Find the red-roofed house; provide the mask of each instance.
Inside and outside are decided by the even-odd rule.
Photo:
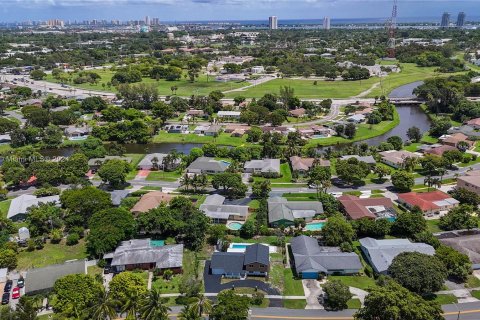
[[[476,129],[480,129],[480,118],[475,118],[477,119],[472,119],[466,122],[465,124],[471,126]]]
[[[405,206],[409,209],[413,209],[416,205],[424,214],[437,213],[437,212],[449,210],[459,205],[459,202],[446,193],[437,190],[431,192],[421,193],[411,192],[398,195],[398,202]]]
[[[300,118],[300,117],[304,117],[306,114],[306,110],[303,108],[297,108],[299,109],[290,110],[289,113],[290,116]]]
[[[460,142],[465,142],[472,148],[475,143],[472,141],[468,140],[468,136],[462,133],[456,133],[446,137],[442,142],[445,145],[456,147],[457,147]]]
[[[391,218],[396,216],[394,207],[392,201],[388,198],[368,198],[362,199],[352,195],[344,195],[338,198],[338,200],[341,204],[341,206],[346,215],[351,219],[354,220],[365,218],[375,219],[380,218]]]
[[[444,152],[454,150],[458,150],[457,148],[449,145],[443,145],[441,146],[432,148],[424,151],[425,154],[429,154],[433,155],[442,156]]]

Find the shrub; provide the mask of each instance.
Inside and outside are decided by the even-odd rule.
[[[265,296],[263,293],[259,292],[254,292],[256,293],[253,293],[251,302],[252,302],[253,305],[257,305],[258,306],[262,304]]]
[[[78,234],[74,233],[70,233],[67,237],[66,243],[69,247],[70,246],[78,244],[80,237]]]

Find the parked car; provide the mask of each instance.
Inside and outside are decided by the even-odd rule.
[[[9,292],[5,292],[4,294],[3,292],[2,299],[2,305],[8,304],[10,300],[10,294]]]
[[[15,287],[13,290],[12,294],[12,298],[15,299],[19,299],[20,297],[20,289],[19,287]]]
[[[22,288],[23,288],[25,283],[24,278],[19,278],[17,281],[17,287]]]
[[[109,274],[111,272],[111,268],[108,266],[107,265],[104,269],[104,274]]]
[[[7,281],[4,288],[4,292],[7,293],[8,291],[8,294],[11,290],[13,285],[13,281],[11,280],[7,280]]]

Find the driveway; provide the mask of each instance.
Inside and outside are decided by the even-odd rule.
[[[232,281],[225,284],[221,284],[222,277],[219,275],[212,275],[210,272],[210,261],[206,261],[204,271],[204,277],[205,293],[218,293],[223,290],[230,289],[234,286],[236,288],[242,287],[243,288],[257,288],[262,291],[263,291],[268,295],[281,295],[278,289],[272,288],[269,284],[262,281],[249,279]]]
[[[302,283],[306,298],[307,304],[306,309],[324,309],[322,305],[319,302],[318,298],[323,292],[322,288],[320,286],[319,282],[316,280],[302,280]]]

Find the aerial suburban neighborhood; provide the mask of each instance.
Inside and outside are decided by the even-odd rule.
[[[6,2],[0,28],[0,319],[23,320],[285,319],[432,320],[480,320],[480,19],[465,15],[469,1],[441,1],[460,12],[456,22],[435,2],[428,2],[437,18],[398,16],[407,4],[397,0],[378,1],[378,13],[353,12],[343,1],[263,1],[240,4],[234,1],[81,1],[25,1]],[[263,20],[230,19],[257,6]],[[330,19],[329,14],[344,12],[352,19]],[[304,10],[305,19],[293,20],[293,9]],[[324,19],[305,20],[309,12],[321,13]],[[131,19],[146,12],[160,18]],[[207,22],[206,7],[212,15],[227,14]],[[418,12],[423,11],[414,0],[407,3]],[[194,16],[184,16],[183,10],[195,12]],[[371,2],[358,0],[353,7]]]

